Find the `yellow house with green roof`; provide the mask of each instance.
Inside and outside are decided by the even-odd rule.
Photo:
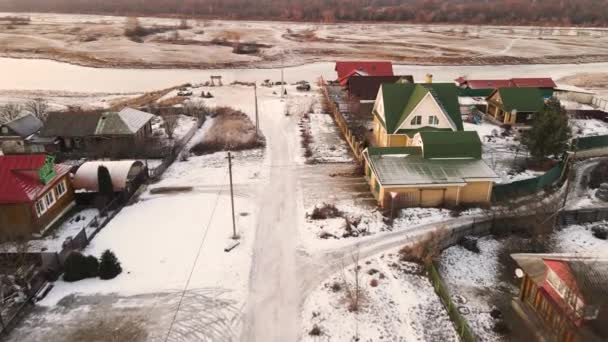
[[[412,146],[414,136],[419,132],[432,131],[462,131],[463,127],[459,104],[457,87],[451,83],[430,83],[424,84],[398,83],[396,84],[382,84],[377,95],[372,112],[373,116],[373,132],[374,136],[372,145],[380,147],[401,147]]]
[[[417,146],[397,147],[369,147],[363,153],[365,164],[365,176],[379,205],[384,208],[429,207],[449,207],[473,205],[485,205],[490,204],[493,184],[498,177],[481,158],[481,142],[476,131],[423,131],[416,134],[413,141]]]

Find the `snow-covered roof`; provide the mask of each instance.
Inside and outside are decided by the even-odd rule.
[[[83,163],[77,170],[73,180],[73,185],[75,190],[79,190],[83,189],[88,191],[97,192],[98,190],[98,168],[101,166],[105,166],[108,170],[112,179],[113,188],[115,192],[124,191],[129,181],[139,174],[143,170],[144,166],[142,162],[133,160],[122,160],[120,161],[91,161]]]
[[[142,127],[150,121],[154,116],[152,114],[131,108],[123,108],[118,114],[130,130],[134,133],[138,131]]]

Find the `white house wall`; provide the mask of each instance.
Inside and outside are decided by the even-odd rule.
[[[431,127],[442,128],[448,128],[453,129],[449,120],[446,116],[443,111],[439,106],[430,93],[427,93],[424,97],[400,126],[399,129],[415,129],[426,126],[430,126],[428,123],[429,117],[433,116],[437,116],[439,120],[439,124]],[[411,125],[411,120],[416,116],[422,116],[421,125]]]
[[[373,110],[382,118],[382,121],[386,122],[385,115],[385,111],[382,92],[382,87],[380,87],[379,91],[376,98]]]

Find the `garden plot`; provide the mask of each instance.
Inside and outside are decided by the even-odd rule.
[[[419,265],[401,261],[397,253],[391,253],[359,261],[360,298],[357,312],[352,311],[354,303],[348,293],[356,293],[355,280],[355,266],[349,266],[344,271],[329,278],[310,295],[304,303],[301,316],[303,321],[300,334],[300,341],[459,341],[456,332],[432,285]]]
[[[71,310],[64,308],[66,301],[73,302],[73,298],[84,301],[99,296],[120,298],[154,294],[157,298],[164,298],[166,293],[181,292],[186,286],[189,291],[186,299],[198,291],[217,294],[208,296],[210,301],[219,298],[232,304],[212,309],[219,315],[223,315],[234,340],[239,333],[240,311],[234,309],[243,305],[247,296],[251,262],[252,246],[255,236],[255,225],[258,208],[256,201],[262,161],[260,152],[235,152],[234,164],[239,166],[234,169],[236,224],[240,245],[227,254],[223,249],[232,242],[232,230],[227,161],[224,153],[217,153],[176,162],[167,170],[162,179],[151,188],[182,188],[181,192],[158,192],[149,191],[143,194],[138,202],[126,207],[100,232],[83,253],[98,256],[107,249],[114,251],[122,264],[123,273],[113,280],[87,279],[72,283],[60,280],[55,283],[55,287],[40,304],[60,319],[69,317]],[[91,318],[82,321],[92,329],[96,327],[96,316],[101,315],[112,309],[92,306],[79,316]],[[154,312],[155,303],[131,301],[135,311],[146,312],[148,308]],[[142,325],[152,329],[167,331],[170,320],[164,318],[162,327],[155,326],[153,321],[145,321]],[[30,340],[48,326],[42,325],[27,333],[25,340]],[[215,332],[202,330],[195,333],[198,340],[211,336]],[[185,314],[177,317],[177,325],[186,324],[193,318]],[[204,307],[206,303],[185,301],[183,308],[196,305]],[[23,323],[26,327],[33,322],[28,319]]]
[[[184,115],[178,115],[174,130],[173,131],[173,139],[177,141],[181,139],[188,134],[191,130],[195,128],[197,124],[197,120],[196,118]],[[164,139],[169,139],[166,131],[164,127],[164,119],[160,116],[154,116],[152,123],[152,130],[153,136]]]
[[[570,122],[573,137],[597,136],[598,135],[608,135],[608,124],[600,120],[594,119],[571,119]]]
[[[469,123],[464,123],[464,129],[470,131],[477,131],[482,142],[483,146],[482,158],[497,174],[500,178],[496,183],[506,183],[535,177],[544,173],[543,172],[526,169],[525,164],[528,153],[526,149],[516,137],[515,133],[507,134],[503,128],[487,122],[478,125]]]

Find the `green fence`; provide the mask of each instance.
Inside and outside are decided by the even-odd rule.
[[[578,150],[585,150],[597,148],[608,147],[608,135],[602,135],[600,136],[596,136],[584,137],[573,139],[572,143],[573,149]]]
[[[492,197],[494,201],[502,201],[513,198],[530,195],[553,185],[559,180],[562,174],[563,167],[563,163],[560,163],[548,171],[543,175],[527,179],[504,184],[497,184],[493,186]]]
[[[472,342],[477,341],[476,335],[475,335],[465,319],[460,313],[457,306],[453,302],[449,293],[441,277],[433,264],[431,263],[427,265],[427,272],[437,294],[440,298],[447,311],[450,318],[454,324],[458,334],[463,342]]]

